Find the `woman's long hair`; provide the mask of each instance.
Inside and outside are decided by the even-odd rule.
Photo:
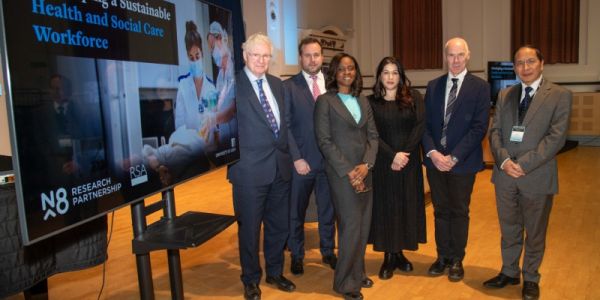
[[[336,78],[337,71],[341,61],[343,58],[348,57],[352,60],[355,66],[356,75],[354,80],[351,86],[351,93],[354,97],[358,97],[362,91],[362,87],[363,83],[362,77],[358,63],[354,57],[346,53],[341,52],[343,53],[339,53],[333,57],[328,67],[326,79],[326,88],[328,92],[339,92],[339,89]]]
[[[396,102],[400,109],[405,108],[409,108],[414,106],[413,99],[410,91],[411,85],[410,81],[405,74],[405,70],[403,66],[399,60],[394,57],[386,57],[382,59],[377,68],[376,74],[377,74],[375,83],[373,89],[374,96],[376,100],[385,101],[384,97],[386,94],[386,90],[381,79],[381,75],[386,65],[393,64],[397,67],[400,78],[396,94]]]

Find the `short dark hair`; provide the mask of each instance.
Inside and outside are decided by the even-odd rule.
[[[342,59],[346,57],[350,58],[353,62],[355,66],[356,76],[354,81],[351,86],[351,93],[354,97],[358,97],[361,94],[363,82],[362,77],[358,63],[354,57],[346,53],[341,52],[334,56],[331,61],[328,67],[326,79],[326,88],[328,92],[333,92],[338,93],[339,89],[336,78],[337,70],[339,66]]]
[[[544,61],[543,55],[542,54],[540,50],[536,47],[530,44],[526,44],[516,49],[513,54],[513,62],[514,62],[516,55],[521,49],[531,49],[535,51],[536,56],[540,61]]]
[[[313,37],[309,36],[304,38],[300,41],[298,48],[298,51],[299,55],[302,55],[302,48],[306,45],[315,43],[318,44],[321,49],[321,54],[322,52],[322,45],[320,41]]]

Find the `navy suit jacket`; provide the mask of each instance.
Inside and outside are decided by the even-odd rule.
[[[283,82],[285,94],[285,99],[286,109],[289,115],[290,142],[290,151],[293,160],[304,159],[310,165],[311,171],[315,172],[323,170],[323,157],[319,149],[316,139],[314,127],[314,112],[315,102],[307,82],[301,72]]]
[[[282,82],[279,78],[266,74],[267,81],[278,105],[280,117],[280,130],[278,138],[274,136],[266,116],[253,89],[252,85],[246,73],[242,70],[236,76],[236,83],[235,96],[239,135],[240,158],[236,163],[229,165],[227,177],[232,184],[248,186],[258,186],[271,184],[275,179],[277,171],[283,180],[289,181],[291,177],[292,160],[289,151],[287,118],[285,111],[284,95]]]
[[[450,154],[457,157],[459,161],[452,169],[451,173],[464,174],[479,172],[483,167],[482,141],[488,129],[490,102],[490,88],[488,83],[482,79],[471,74],[467,73],[459,91],[454,110],[449,121],[446,134],[447,148],[443,148],[440,143],[444,117],[446,85],[448,74],[439,77],[429,82],[427,88],[425,99],[426,109],[426,128],[423,138],[423,149],[425,154],[435,149],[445,155]],[[424,163],[429,168],[436,168],[430,158],[424,157]]]

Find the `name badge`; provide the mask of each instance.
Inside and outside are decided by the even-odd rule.
[[[513,125],[512,130],[510,137],[510,141],[519,143],[522,142],[525,129],[525,127],[523,126],[514,126]]]

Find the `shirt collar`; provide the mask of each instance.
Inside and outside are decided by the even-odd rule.
[[[256,80],[261,79],[266,79],[266,77],[264,73],[261,77],[257,77],[246,67],[244,67],[244,71],[248,77],[251,82],[256,82]]]
[[[312,80],[311,75],[303,70],[301,72],[303,76],[307,82],[312,82]],[[321,71],[320,71],[315,75],[317,76],[317,80],[319,80],[324,77]]]
[[[531,87],[532,89],[532,93],[531,95],[535,94],[535,93],[538,89],[542,82],[543,78],[543,76],[541,76],[537,79],[530,85],[528,86]],[[523,82],[522,87],[522,95],[526,94],[525,93],[525,89],[527,86]]]
[[[459,82],[463,82],[464,78],[468,72],[466,68],[463,71],[456,76],[455,76],[449,72],[448,73],[448,77],[447,81],[450,82],[452,78],[458,78],[459,80]]]

